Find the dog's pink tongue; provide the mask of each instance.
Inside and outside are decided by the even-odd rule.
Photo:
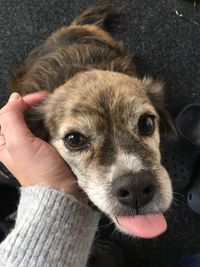
[[[142,215],[122,217],[117,217],[117,221],[122,228],[123,228],[129,233],[135,236],[137,236],[143,238],[152,238],[157,236],[166,231],[167,227],[167,224],[165,219],[163,215],[161,214],[153,214],[151,215]]]

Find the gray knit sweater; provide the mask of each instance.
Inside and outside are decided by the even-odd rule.
[[[94,211],[87,206],[79,202],[71,196],[67,195],[63,192],[58,191],[42,187],[29,187],[27,188],[22,188],[15,227],[7,237],[0,245],[0,266],[3,267],[60,267],[82,267],[86,266],[87,261],[98,223],[100,214]]]

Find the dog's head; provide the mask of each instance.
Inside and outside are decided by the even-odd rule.
[[[113,219],[118,224],[114,218],[121,216],[126,216],[138,214],[160,213],[166,211],[170,205],[172,197],[171,183],[167,173],[161,164],[159,148],[160,132],[169,133],[173,131],[168,114],[164,109],[163,102],[162,84],[149,78],[141,80],[123,74],[107,71],[92,70],[87,72],[80,73],[57,89],[48,98],[42,109],[45,115],[45,123],[50,135],[50,141],[69,165],[77,177],[78,183],[97,207]]]

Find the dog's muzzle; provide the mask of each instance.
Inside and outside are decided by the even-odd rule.
[[[153,198],[157,191],[156,180],[152,173],[148,171],[142,171],[144,172],[136,173],[127,173],[113,180],[112,185],[112,190],[113,194],[122,205],[128,206],[133,208],[137,211],[142,207],[149,203]]]

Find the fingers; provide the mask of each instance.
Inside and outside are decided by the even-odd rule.
[[[12,93],[7,104],[0,110],[0,114],[1,114],[8,111],[8,110],[17,108],[19,111],[24,112],[27,108],[29,106],[34,105],[39,103],[43,100],[48,96],[48,92],[44,91],[39,91],[41,92],[36,92],[31,94],[25,95],[27,96],[22,97],[17,93],[16,92]]]
[[[8,102],[0,111],[0,119],[1,133],[4,137],[4,139],[2,136],[0,142],[3,144],[4,141],[6,142],[6,146],[7,148],[11,147],[15,147],[16,144],[20,142],[22,143],[26,141],[27,136],[32,137],[33,137],[24,120],[23,112],[31,105],[36,104],[42,101],[48,94],[47,92],[38,92],[22,97],[17,93],[13,93],[10,97]]]
[[[13,136],[20,137],[21,134],[23,138],[29,131],[29,130],[24,120],[23,113],[18,110],[7,110],[7,112],[5,112],[0,116],[1,132],[4,136],[7,141],[8,138],[12,138]]]
[[[0,115],[2,115],[2,114],[10,111],[11,110],[17,110],[23,113],[27,108],[27,104],[23,101],[22,97],[17,93],[15,92],[16,93],[12,93],[9,99],[7,104],[0,110]]]
[[[0,110],[0,118],[1,132],[4,136],[6,139],[6,136],[11,134],[14,132],[16,132],[16,130],[22,128],[26,128],[26,125],[23,118],[23,112],[27,109],[27,105],[23,100],[21,96],[17,93],[13,93],[10,97],[7,104]]]
[[[33,105],[37,104],[41,102],[43,100],[48,96],[48,92],[46,91],[39,91],[41,92],[37,92],[24,96],[23,99],[26,104],[30,106]]]

